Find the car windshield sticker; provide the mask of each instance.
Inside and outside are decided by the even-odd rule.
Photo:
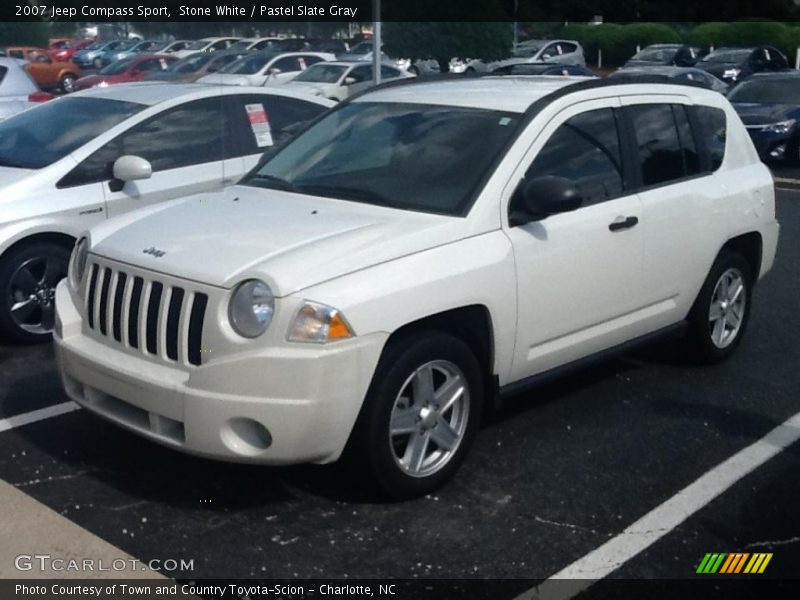
[[[249,104],[245,106],[250,124],[252,130],[258,147],[272,146],[274,144],[268,119],[267,114],[262,104]]]
[[[511,119],[507,117],[504,117],[499,120],[499,125],[504,126],[508,125],[511,121]]]
[[[307,68],[306,65],[305,59],[303,57],[299,57],[298,60],[299,63],[302,70],[304,70]]]

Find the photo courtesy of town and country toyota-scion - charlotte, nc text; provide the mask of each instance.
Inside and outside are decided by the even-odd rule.
[[[373,586],[361,584],[324,583],[318,584],[313,587],[301,585],[281,583],[272,585],[258,584],[228,584],[222,585],[165,583],[161,584],[141,583],[132,584],[116,583],[86,585],[82,584],[57,583],[49,584],[15,584],[15,596],[36,596],[50,594],[54,596],[81,597],[137,596],[162,596],[166,597],[187,596],[195,597],[211,595],[217,597],[246,598],[257,595],[278,597],[285,596],[304,596],[308,593],[323,596],[394,596],[397,592],[397,586],[393,584],[377,584]]]
[[[173,15],[174,7],[162,6],[105,6],[83,5],[79,7],[41,4],[37,5],[15,5],[15,14],[20,17],[65,18],[91,17],[114,18],[137,17],[146,18],[201,17],[241,17],[245,18],[268,17],[338,17],[355,19],[358,13],[358,7],[337,5],[319,6],[304,4],[284,4],[276,5],[250,4],[233,4],[209,6],[197,6],[181,5],[177,7],[177,14]]]

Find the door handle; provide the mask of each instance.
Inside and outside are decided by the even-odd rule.
[[[639,221],[636,216],[632,216],[624,217],[620,216],[608,225],[610,231],[614,232],[623,230],[631,228],[637,225]]]

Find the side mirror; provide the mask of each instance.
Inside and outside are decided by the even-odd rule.
[[[357,79],[349,76],[344,79],[344,85],[351,85],[356,83],[357,81]]]
[[[152,165],[145,159],[137,156],[129,155],[125,155],[118,158],[113,165],[113,178],[108,187],[114,192],[121,191],[125,183],[130,181],[147,179],[151,177],[152,173]]]
[[[512,201],[512,209],[509,216],[511,226],[523,225],[529,222],[542,219],[551,215],[575,210],[582,205],[583,200],[576,186],[571,180],[556,176],[544,176],[529,180],[524,180],[518,188]]]

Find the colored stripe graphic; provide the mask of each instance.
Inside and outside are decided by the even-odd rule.
[[[697,574],[740,574],[738,573],[751,574],[764,573],[767,565],[771,560],[773,555],[772,553],[706,553],[696,570]]]

